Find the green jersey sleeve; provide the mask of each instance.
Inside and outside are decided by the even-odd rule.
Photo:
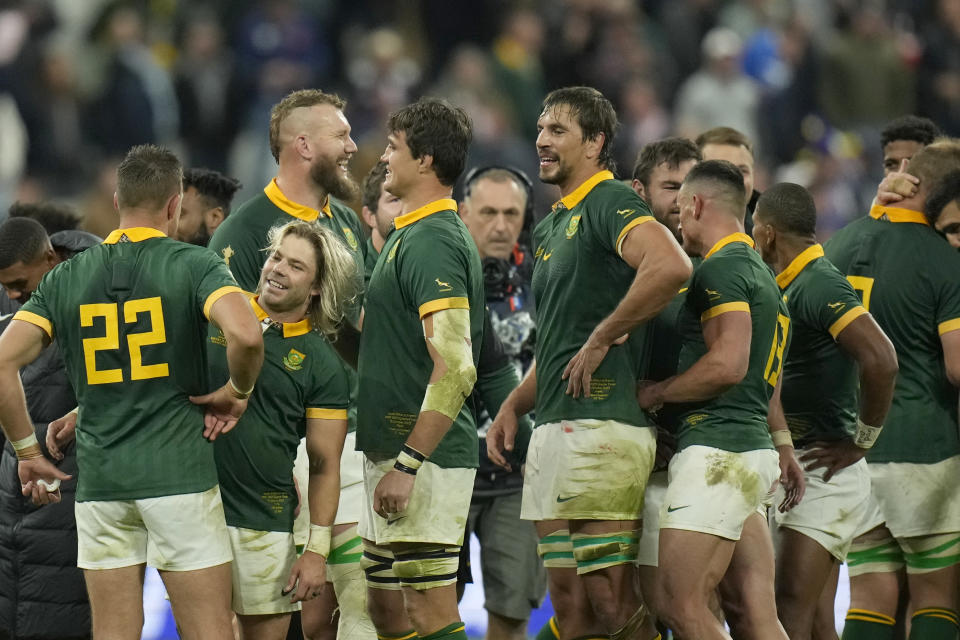
[[[203,310],[204,315],[209,319],[209,315],[212,305],[224,295],[233,292],[243,293],[226,264],[211,252],[196,252],[194,273],[201,274],[196,289],[196,297],[197,303]]]
[[[695,275],[687,293],[690,305],[699,315],[701,323],[727,312],[734,311],[742,311],[750,313],[750,300],[749,265],[737,257],[715,256],[701,264]]]
[[[937,284],[938,286],[937,294],[936,321],[940,335],[960,328],[960,281],[957,277],[956,267],[958,260],[948,262],[939,262],[938,267],[940,272]]]
[[[14,319],[25,321],[35,325],[44,330],[51,339],[54,337],[54,328],[52,322],[52,311],[47,304],[44,284],[50,281],[49,275],[53,272],[48,272],[41,280],[37,288],[26,303],[15,313]]]
[[[631,229],[637,226],[654,220],[647,204],[630,188],[611,181],[609,194],[604,198],[597,198],[596,204],[592,203],[589,213],[597,242],[606,249],[620,256],[623,241]]]
[[[469,309],[468,257],[461,240],[439,226],[430,225],[428,221],[423,221],[428,224],[421,224],[404,238],[400,247],[398,264],[403,297],[418,311],[421,318],[440,310],[454,308]]]
[[[859,316],[867,313],[852,286],[840,273],[836,272],[832,277],[821,278],[818,282],[818,286],[809,291],[805,301],[808,306],[806,317],[817,318],[819,329],[830,334],[836,340],[841,332],[854,320]]]
[[[306,407],[306,417],[316,419],[347,419],[347,413],[350,403],[351,381],[340,359],[327,342],[324,357],[314,362],[314,372],[312,388],[308,392]]]

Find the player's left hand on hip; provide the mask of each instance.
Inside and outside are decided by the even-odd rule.
[[[857,446],[850,437],[836,442],[817,442],[800,457],[800,461],[805,464],[806,471],[812,471],[819,468],[825,468],[823,478],[824,482],[829,482],[834,475],[841,470],[855,463],[864,457],[868,450]]]
[[[373,506],[378,515],[384,518],[388,518],[388,514],[396,514],[404,512],[409,504],[414,484],[415,476],[396,470],[391,470],[381,479],[376,488],[373,497]]]
[[[291,602],[310,600],[320,596],[326,586],[326,558],[311,551],[305,551],[296,561],[292,567],[288,582],[281,595],[291,594]]]
[[[235,425],[247,408],[248,401],[244,399],[238,399],[225,385],[211,393],[201,396],[190,396],[189,400],[195,404],[205,406],[204,425],[203,436],[213,442],[218,435],[229,432]]]
[[[778,508],[781,513],[785,513],[800,503],[805,493],[805,479],[803,471],[795,456],[793,446],[777,447],[780,457],[779,464],[781,472],[779,480],[784,489],[785,496]]]
[[[597,340],[594,333],[568,363],[562,375],[562,380],[568,380],[566,393],[576,398],[580,396],[590,397],[590,391],[592,375],[606,356],[611,346],[622,344],[627,340],[628,335],[623,335],[609,344],[604,344]]]
[[[21,483],[22,493],[25,497],[30,497],[35,505],[44,505],[61,501],[60,485],[61,481],[68,480],[72,477],[58,469],[55,465],[44,457],[18,461],[18,475]]]

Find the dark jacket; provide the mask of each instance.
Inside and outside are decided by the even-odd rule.
[[[0,640],[69,639],[90,637],[90,611],[82,573],[76,568],[77,540],[74,512],[74,500],[77,478],[75,448],[72,443],[63,449],[65,456],[58,466],[74,478],[61,484],[62,502],[38,508],[21,495],[15,454],[11,444],[5,443],[0,460]],[[55,342],[42,352],[39,358],[20,372],[35,432],[45,454],[49,457],[44,443],[49,422],[62,416],[76,406],[76,398],[67,378],[59,350]],[[84,235],[58,239],[76,241],[63,243],[73,254],[99,241],[95,236]],[[11,319],[5,318],[0,324],[0,333],[5,329]],[[83,232],[60,232],[56,236]],[[59,251],[61,243],[53,243]]]

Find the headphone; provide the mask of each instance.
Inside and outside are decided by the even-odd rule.
[[[488,172],[496,170],[506,171],[513,176],[522,187],[526,196],[523,222],[520,241],[522,245],[529,243],[530,232],[533,225],[534,201],[533,183],[523,170],[507,165],[486,165],[471,169],[464,178],[464,199],[469,198],[473,185]]]

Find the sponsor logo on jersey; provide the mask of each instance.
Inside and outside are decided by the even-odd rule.
[[[571,218],[566,230],[566,235],[567,239],[572,239],[576,232],[578,228],[581,217],[580,215],[576,215]]]
[[[398,240],[391,248],[387,256],[387,262],[392,262],[395,257],[400,241]]]
[[[306,355],[300,352],[295,349],[291,349],[289,353],[283,359],[284,366],[289,370],[293,371],[300,370],[306,357]]]

